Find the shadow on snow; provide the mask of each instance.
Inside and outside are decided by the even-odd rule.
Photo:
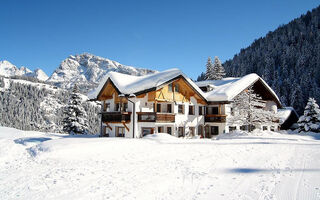
[[[226,172],[229,173],[240,173],[244,174],[255,173],[264,173],[281,172],[315,172],[319,172],[320,170],[320,169],[305,169],[301,168],[293,169],[288,168],[282,169],[277,168],[273,169],[255,168],[232,168],[230,169],[226,169]]]

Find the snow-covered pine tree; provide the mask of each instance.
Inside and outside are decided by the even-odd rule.
[[[299,120],[298,121],[299,128],[299,132],[306,132],[310,131],[315,132],[320,132],[320,111],[319,107],[314,98],[309,98],[306,106],[304,111],[304,115],[300,116]]]
[[[205,80],[216,80],[214,74],[214,67],[212,63],[211,57],[208,57],[208,58],[206,66]]]
[[[4,80],[1,76],[0,78],[0,87],[4,87],[4,83],[5,85]]]
[[[75,84],[72,91],[68,104],[65,108],[64,113],[66,116],[63,120],[63,130],[68,133],[71,134],[85,134],[88,132],[87,121],[87,115],[84,108],[82,104],[82,98],[81,98],[77,84]]]
[[[225,70],[221,63],[220,59],[216,56],[215,57],[213,67],[213,74],[214,74],[213,78],[215,78],[212,80],[220,80],[226,75]]]
[[[269,110],[265,110],[266,105],[261,96],[254,92],[252,85],[251,87],[250,87],[246,90],[240,93],[238,96],[234,98],[234,102],[232,103],[233,111],[232,115],[228,120],[231,126],[233,124],[246,125],[252,128],[248,128],[250,132],[253,127],[258,126],[264,124],[272,124],[274,119],[275,119],[275,114],[274,112]]]

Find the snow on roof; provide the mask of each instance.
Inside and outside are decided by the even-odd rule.
[[[278,101],[280,102],[277,96],[274,91],[270,88],[266,82],[256,74],[252,73],[247,75],[240,78],[235,78],[231,77],[225,78],[221,80],[211,80],[196,82],[196,83],[199,87],[210,86],[214,89],[213,90],[206,93],[205,94],[205,98],[209,101],[230,101],[241,92],[247,88],[255,82],[260,79]]]
[[[279,119],[280,124],[283,124],[289,117],[292,112],[294,112],[297,116],[296,112],[293,107],[285,107],[281,109],[278,109],[276,115]]]
[[[189,84],[196,89],[198,93],[204,97],[204,94],[200,88],[180,70],[175,68],[161,72],[157,72],[153,74],[141,76],[136,76],[124,74],[116,72],[109,72],[102,80],[97,88],[89,94],[89,99],[95,99],[98,95],[108,79],[110,78],[119,91],[123,94],[131,94],[139,92],[160,86],[165,83],[181,75],[186,79]]]

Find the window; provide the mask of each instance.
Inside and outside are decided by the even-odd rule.
[[[178,130],[178,135],[179,137],[183,137],[184,135],[184,127],[179,127]]]
[[[105,100],[103,106],[103,111],[110,111],[110,103],[106,103]]]
[[[247,125],[242,125],[241,127],[240,125],[240,130],[247,131],[249,130],[249,126]]]
[[[167,133],[171,135],[172,133],[172,128],[171,127],[167,127]]]
[[[179,92],[179,84],[177,82],[175,85],[175,92]]]
[[[231,116],[234,116],[235,112],[234,114],[234,108],[231,108]]]
[[[124,127],[116,127],[116,137],[125,137],[125,131]]]
[[[161,112],[161,104],[157,104],[157,112]]]
[[[266,131],[267,130],[267,126],[263,126],[263,131]]]
[[[183,114],[184,114],[184,105],[180,104],[179,106],[178,104],[178,113]]]
[[[172,113],[172,105],[171,104],[167,104],[167,113]]]
[[[218,107],[212,107],[212,114],[219,114],[218,111]]]
[[[193,105],[189,105],[189,115],[194,115],[194,106]]]
[[[142,128],[142,135],[145,136],[151,134],[153,134],[154,130],[153,128]]]
[[[211,126],[211,135],[218,135],[219,133],[219,127],[217,126]]]
[[[199,115],[203,115],[203,106],[199,106]]]
[[[234,126],[229,126],[229,132],[235,131],[236,129],[236,127]]]
[[[128,108],[128,103],[123,103],[123,111],[126,112],[127,112]]]
[[[120,111],[120,105],[121,104],[117,103],[115,105],[115,111]]]
[[[173,84],[171,83],[169,84],[168,85],[168,90],[169,92],[173,92]]]
[[[152,113],[141,113],[143,114],[138,114],[138,121],[141,122],[155,122],[156,118],[156,115]]]

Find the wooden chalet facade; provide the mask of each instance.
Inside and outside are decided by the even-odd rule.
[[[167,133],[178,137],[193,136],[198,136],[208,138],[232,130],[242,128],[238,125],[232,126],[228,125],[228,116],[231,113],[230,100],[222,100],[212,101],[206,92],[202,90],[194,82],[187,77],[179,69],[174,69],[140,77],[125,75],[114,72],[110,72],[94,94],[93,99],[102,102],[101,121],[101,136],[118,137],[138,138],[148,134],[159,133]],[[276,109],[281,106],[279,102],[272,92],[268,92],[269,88],[264,86],[264,82],[258,79],[254,83],[257,90],[261,90],[264,95],[263,97],[268,101],[268,109]],[[265,129],[278,129],[278,127],[268,127]]]

